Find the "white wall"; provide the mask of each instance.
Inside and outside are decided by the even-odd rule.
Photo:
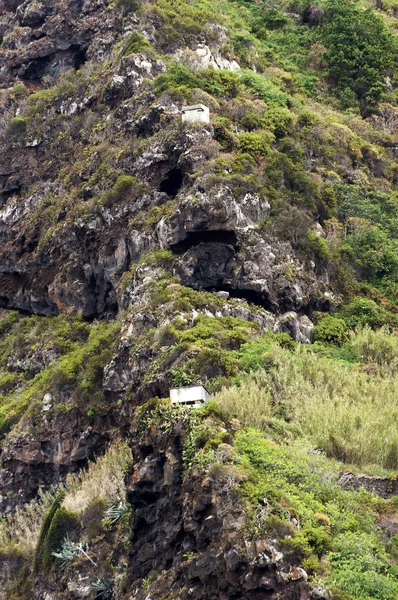
[[[204,105],[200,104],[201,105],[187,106],[182,106],[182,122],[197,122],[210,123],[210,117],[209,108]]]
[[[207,401],[210,397],[206,389],[202,386],[192,386],[188,387],[176,388],[170,390],[170,398],[172,403],[191,403],[195,402],[201,404]]]

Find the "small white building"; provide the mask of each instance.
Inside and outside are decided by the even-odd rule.
[[[209,400],[210,395],[206,389],[201,384],[196,386],[190,386],[186,387],[174,388],[170,390],[170,399],[173,404],[180,404],[187,405],[193,408],[200,408],[203,404]]]
[[[210,115],[209,108],[202,104],[196,104],[198,105],[184,106],[182,108],[182,122],[195,122],[210,123]]]

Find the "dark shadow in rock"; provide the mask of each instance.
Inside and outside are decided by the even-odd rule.
[[[177,195],[182,185],[183,178],[183,174],[181,170],[176,167],[168,172],[166,178],[161,181],[159,188],[159,192],[164,192],[173,198]]]
[[[116,317],[118,310],[118,304],[115,290],[111,282],[103,279],[103,276],[96,276],[92,274],[87,283],[87,293],[85,298],[85,302],[82,315],[85,320],[89,322],[95,319],[101,318],[104,319],[112,319]]]
[[[20,69],[18,73],[21,79],[35,82],[40,82],[43,77],[47,75],[55,79],[60,74],[72,68],[77,71],[86,61],[86,48],[76,44],[72,44],[67,50],[36,58]]]
[[[140,453],[143,460],[152,454],[153,454],[154,450],[153,446],[152,445],[149,445],[145,446],[141,446],[140,449]]]
[[[211,242],[205,243],[201,242],[193,246],[181,257],[181,272],[177,266],[177,271],[181,278],[183,285],[199,290],[213,288],[219,289],[222,285],[233,277],[233,269],[232,267],[235,256],[235,250],[233,245],[216,242]]]
[[[236,235],[234,231],[226,230],[206,230],[204,231],[196,231],[188,232],[185,239],[175,244],[170,247],[173,253],[177,254],[181,254],[187,251],[191,248],[200,244],[213,243],[227,244],[232,246],[238,251],[238,244]]]
[[[228,292],[231,298],[238,298],[244,300],[250,304],[255,304],[253,305],[259,306],[270,312],[276,313],[280,311],[280,307],[276,303],[271,301],[270,297],[266,294],[255,290],[247,289],[239,289],[231,287],[228,283],[215,288],[209,289],[206,291],[224,291]]]
[[[85,63],[86,61],[86,57],[87,49],[82,47],[78,45],[70,47],[73,52],[74,50],[73,59],[73,64],[74,68],[76,71],[80,69]]]
[[[4,205],[11,196],[18,195],[22,188],[22,183],[18,180],[14,179],[6,183],[2,189],[0,189],[0,206],[4,206]]]

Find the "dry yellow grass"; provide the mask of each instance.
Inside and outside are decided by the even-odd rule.
[[[94,500],[98,498],[108,499],[117,496],[120,500],[125,501],[124,474],[125,468],[131,458],[131,451],[125,442],[115,441],[110,445],[105,454],[89,465],[88,469],[77,474],[68,476],[66,487],[68,491],[63,504],[68,509],[80,513]],[[50,490],[45,492],[41,492],[36,500],[16,509],[9,517],[0,520],[0,549],[15,548],[27,553],[34,551],[40,532],[43,520],[54,499],[56,490]]]
[[[91,463],[88,469],[77,474],[68,475],[66,482],[67,494],[63,504],[68,510],[72,510],[78,513],[83,512],[91,502],[99,498],[106,499],[116,497],[125,502],[125,492],[124,479],[125,469],[131,458],[131,451],[126,442],[120,441],[115,441],[109,447],[106,453],[95,461]]]
[[[53,490],[44,492],[40,492],[37,499],[21,507],[16,508],[12,515],[0,520],[0,549],[4,549],[11,546],[28,553],[34,551],[40,531],[43,519],[53,501],[55,494]]]
[[[293,353],[276,346],[272,350],[272,365],[269,369],[249,375],[240,387],[224,388],[214,399],[225,409],[236,414],[243,423],[265,430],[272,416],[285,417],[302,430],[306,437],[332,457],[360,466],[375,465],[389,469],[398,469],[398,368],[398,338],[383,331],[375,332],[365,330],[353,337],[352,344],[365,363],[374,363],[368,372],[357,365],[351,365],[322,357],[309,349],[298,346]]]

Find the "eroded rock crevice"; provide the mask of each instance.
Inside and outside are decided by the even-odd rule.
[[[40,83],[44,76],[48,76],[54,79],[64,72],[70,69],[78,70],[86,61],[86,49],[78,44],[71,44],[69,50],[60,50],[45,56],[39,56],[28,62],[14,68],[18,75],[22,80],[36,84]]]

